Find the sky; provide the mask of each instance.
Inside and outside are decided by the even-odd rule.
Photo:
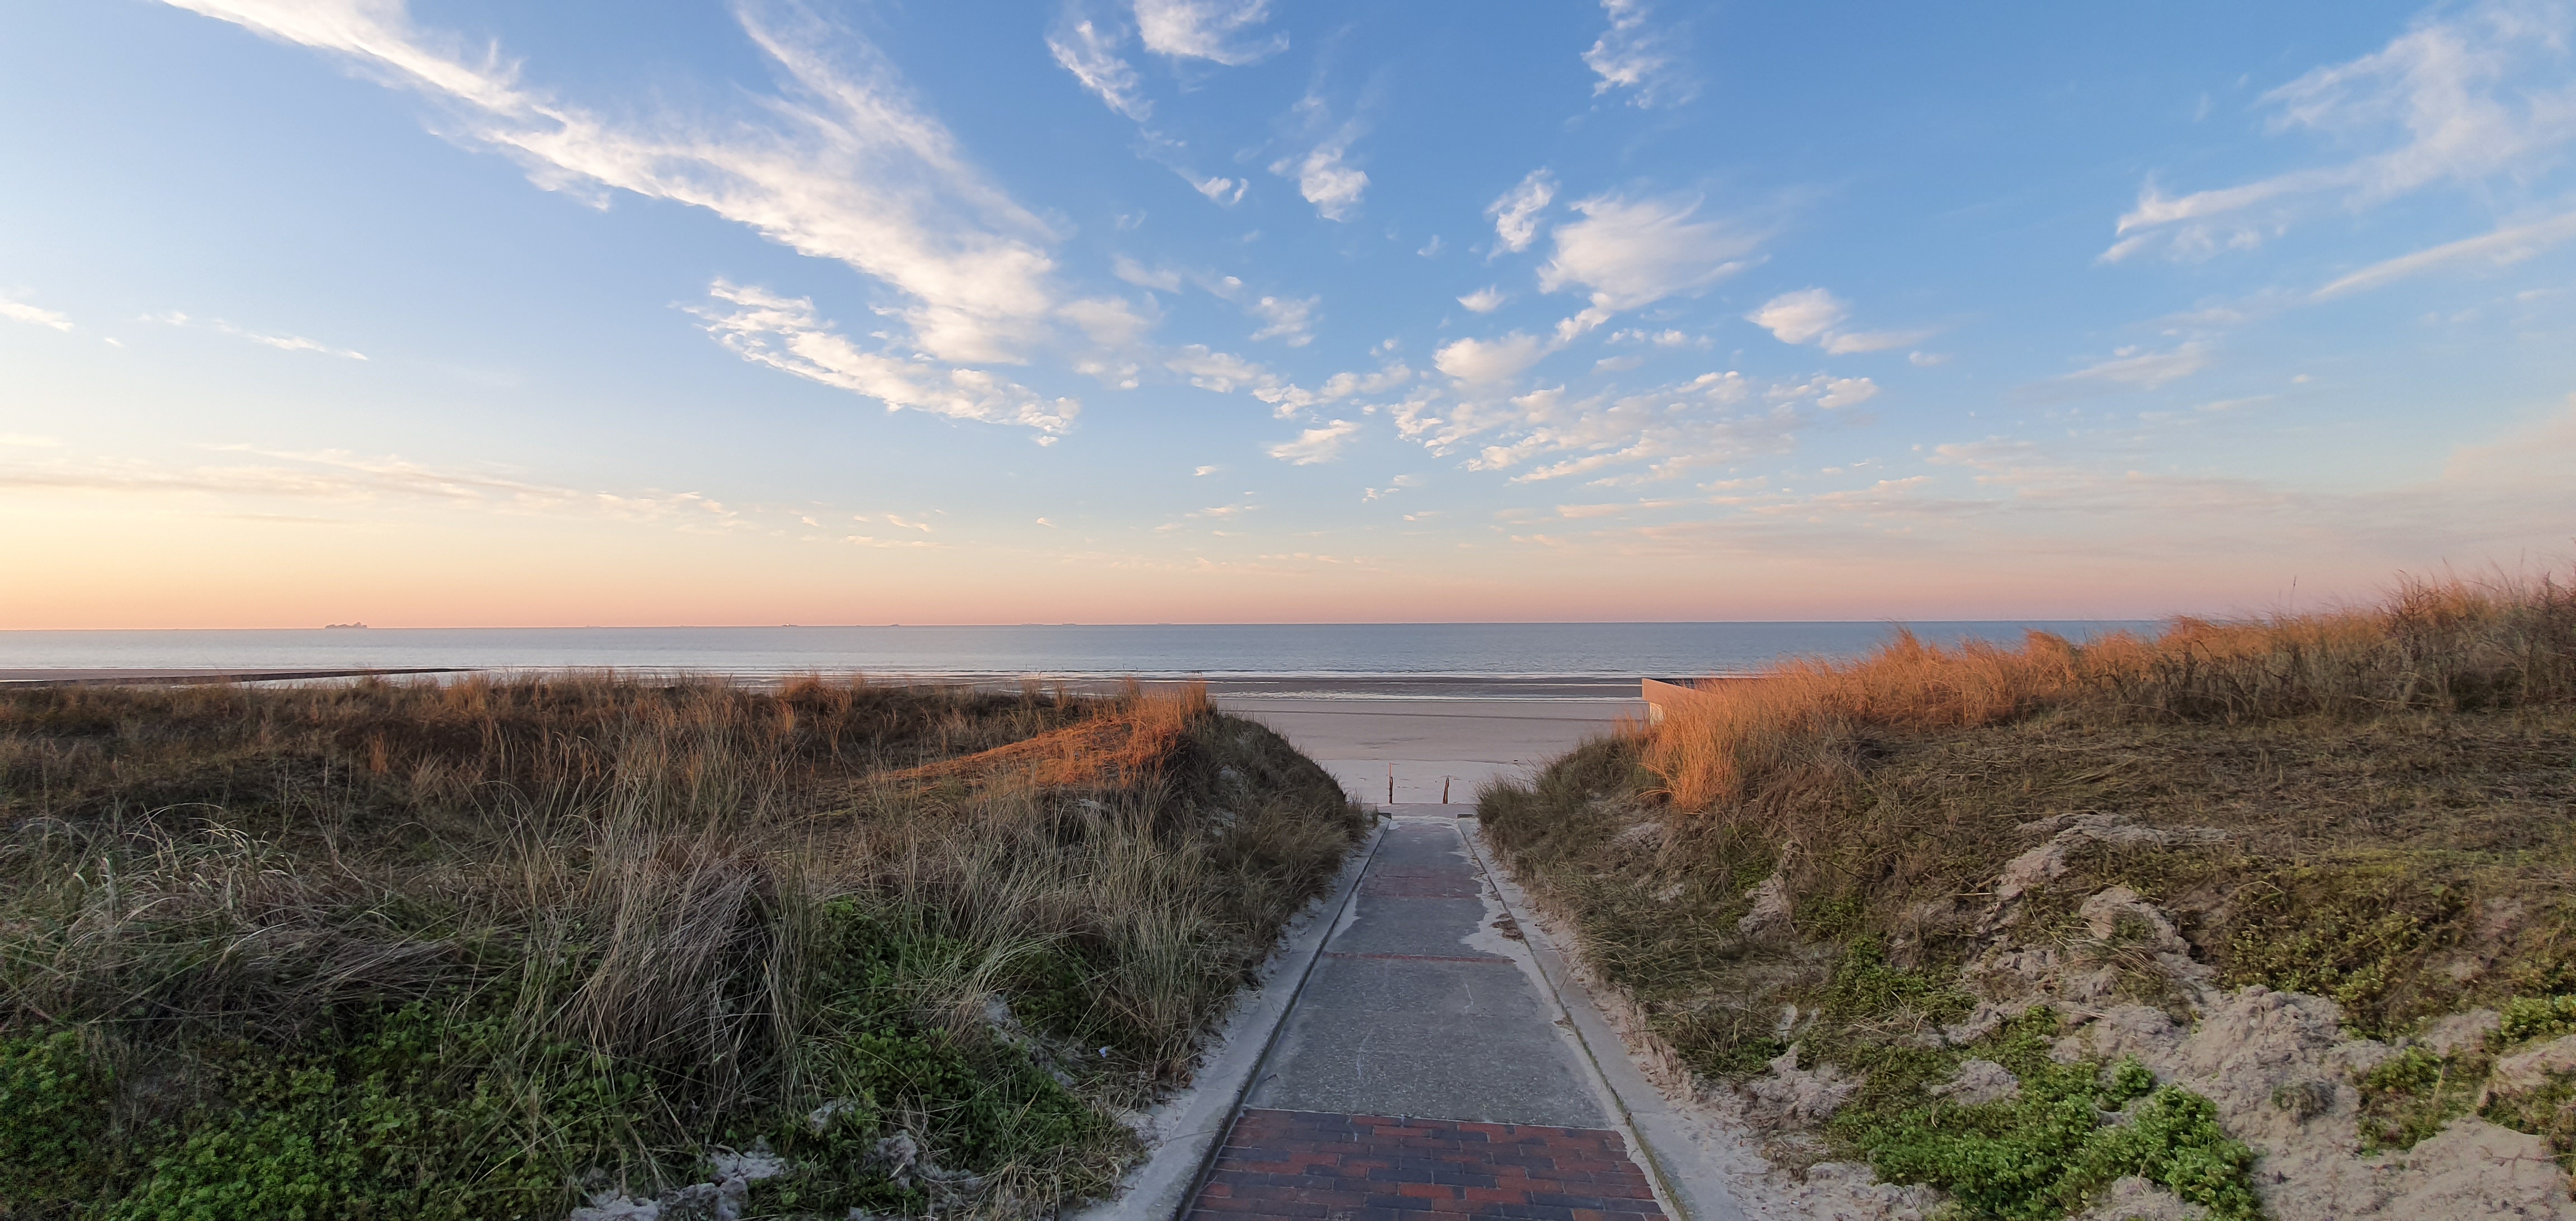
[[[2530,0],[2161,5],[1204,0],[741,0],[24,0],[0,37],[0,628],[655,624],[2101,618],[2289,610],[2369,597],[2403,573],[2561,570],[2576,542],[2576,4]]]

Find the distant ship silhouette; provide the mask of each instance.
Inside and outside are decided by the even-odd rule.
[[[324,630],[345,629],[365,629],[369,626],[361,622],[353,622],[349,623],[333,623],[324,625]]]

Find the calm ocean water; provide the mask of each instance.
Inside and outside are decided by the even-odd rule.
[[[873,675],[995,678],[1022,676],[1320,680],[1328,690],[1339,680],[1558,679],[1648,676],[1681,677],[1742,672],[1791,656],[1850,657],[1888,640],[1895,626],[1877,622],[1732,622],[1728,623],[967,626],[458,629],[352,629],[0,632],[0,670],[147,668],[227,669],[448,667],[519,669],[602,667],[757,675],[856,671]],[[2097,622],[1935,622],[1910,625],[1924,639],[1944,643],[1973,638],[2010,643],[2031,627],[2079,638],[2147,624]]]

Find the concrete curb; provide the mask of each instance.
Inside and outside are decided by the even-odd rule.
[[[1552,995],[1572,1023],[1578,1041],[1610,1099],[1621,1125],[1632,1137],[1658,1193],[1677,1214],[1676,1221],[1744,1221],[1745,1211],[1725,1181],[1705,1162],[1686,1122],[1632,1059],[1625,1044],[1539,924],[1533,903],[1485,842],[1480,820],[1460,819],[1462,835],[1518,929]]]
[[[1286,1018],[1311,975],[1326,939],[1338,928],[1391,822],[1381,817],[1365,843],[1353,853],[1333,889],[1289,926],[1285,948],[1261,987],[1232,1014],[1203,1058],[1189,1090],[1179,1099],[1165,1136],[1127,1177],[1118,1196],[1064,1214],[1071,1221],[1176,1221],[1185,1213],[1270,1055]]]

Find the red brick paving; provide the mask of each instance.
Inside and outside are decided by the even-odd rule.
[[[1259,1217],[1308,1221],[1443,1221],[1454,1218],[1500,1218],[1533,1221],[1663,1221],[1663,1214],[1640,1167],[1630,1158],[1619,1132],[1604,1130],[1252,1109],[1243,1111],[1189,1215],[1189,1221],[1244,1221]]]

